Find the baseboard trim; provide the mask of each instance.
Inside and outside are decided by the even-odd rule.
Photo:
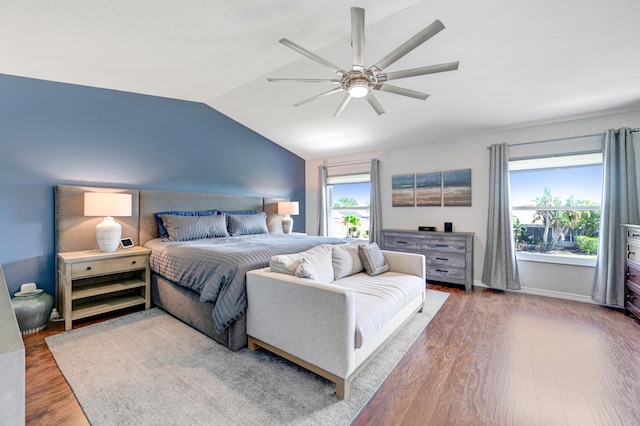
[[[512,291],[520,293],[553,298],[575,301],[585,303],[594,304],[598,304],[592,300],[590,296],[576,294],[556,291],[544,289],[533,288],[527,287],[522,287],[521,290],[504,290],[507,291]],[[485,288],[490,288],[490,287],[479,281],[474,280],[474,286]]]

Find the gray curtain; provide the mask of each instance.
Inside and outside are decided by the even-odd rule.
[[[625,276],[624,265],[626,253],[623,244],[621,223],[639,224],[638,196],[635,167],[635,157],[631,129],[623,128],[618,131],[608,130],[605,134],[603,157],[603,193],[601,207],[601,218],[599,236],[599,246],[595,272],[595,279],[592,297],[598,303],[607,305],[624,306],[624,292]]]
[[[328,211],[327,213],[328,206],[327,181],[328,171],[327,162],[325,161],[319,168],[319,172],[318,189],[319,193],[318,200],[318,217],[319,221],[318,236],[328,236]]]
[[[482,282],[492,288],[519,290],[520,286],[518,270],[515,254],[510,196],[510,187],[508,161],[508,144],[495,144],[490,147],[490,176],[487,236]]]
[[[380,243],[380,233],[382,226],[381,201],[380,188],[379,159],[371,159],[371,177],[370,186],[371,190],[370,195],[370,228],[369,241],[372,242]]]

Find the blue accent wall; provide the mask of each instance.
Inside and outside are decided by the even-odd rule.
[[[305,160],[204,104],[12,76],[0,74],[0,259],[11,294],[18,291],[21,283],[35,282],[52,295],[55,287],[54,188],[57,184],[150,189],[291,198],[300,201],[300,215],[295,218],[295,232],[305,230]]]

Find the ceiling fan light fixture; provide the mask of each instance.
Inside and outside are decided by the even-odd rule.
[[[360,98],[364,97],[368,94],[370,90],[368,81],[364,79],[352,79],[349,83],[348,92],[352,97],[356,98]]]

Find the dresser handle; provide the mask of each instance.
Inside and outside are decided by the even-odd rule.
[[[436,269],[436,272],[448,273],[448,270]]]
[[[630,237],[640,237],[640,234],[633,232],[631,232]]]
[[[448,245],[444,244],[437,244],[434,246],[439,247],[448,247]]]
[[[628,259],[630,255],[635,255],[636,253],[631,251],[627,251],[627,257]]]
[[[632,277],[636,277],[636,274],[632,274],[628,273],[626,274],[627,278]]]
[[[86,271],[87,269],[88,271],[92,269],[92,268],[93,267],[90,266],[86,267]]]
[[[405,241],[396,241],[397,244],[409,244]]]
[[[444,258],[436,257],[436,260],[447,261],[448,261],[448,258]]]

